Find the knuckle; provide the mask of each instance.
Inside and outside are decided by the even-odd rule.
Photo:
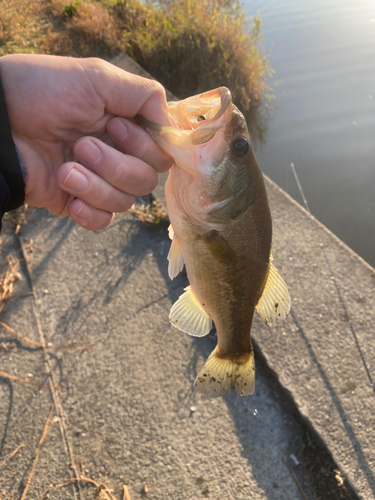
[[[166,100],[166,92],[164,86],[160,83],[155,80],[146,80],[148,89],[153,95],[162,100]]]
[[[113,175],[114,186],[119,188],[120,190],[125,184],[126,186],[128,174],[126,166],[122,162],[115,167]]]
[[[99,70],[104,69],[110,64],[98,57],[88,57],[90,58],[86,58],[86,60],[83,60],[88,66],[95,70]]]

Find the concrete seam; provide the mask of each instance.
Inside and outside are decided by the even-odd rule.
[[[57,391],[54,387],[51,387],[52,396],[59,419],[59,425],[64,447],[65,453],[69,461],[68,466],[70,471],[71,477],[79,477],[80,474],[76,467],[74,456],[67,434],[67,428],[65,422],[65,418],[63,409],[59,395]],[[33,312],[36,320],[40,341],[42,343],[46,346],[46,339],[42,327],[42,325],[38,308],[38,298],[33,283],[32,277],[27,259],[23,240],[21,236],[19,236],[19,241],[26,268],[27,275],[31,288],[34,300],[33,303]],[[52,386],[56,386],[59,384],[55,380],[51,363],[45,348],[43,348],[44,358],[45,364],[47,368],[47,373],[52,382]],[[80,500],[81,498],[79,482],[76,483],[76,488],[73,488],[75,500]],[[72,476],[72,469],[74,474]]]

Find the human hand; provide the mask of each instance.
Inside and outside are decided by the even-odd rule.
[[[124,212],[133,205],[135,195],[147,195],[157,186],[157,172],[165,172],[173,162],[156,144],[146,132],[136,125],[133,119],[137,114],[162,125],[168,124],[168,110],[163,87],[156,82],[126,72],[100,59],[78,59],[54,56],[17,54],[0,57],[0,69],[13,138],[24,162],[27,173],[25,180],[25,200],[29,205],[46,208],[58,216],[70,215],[77,223],[88,229],[101,229],[109,225],[113,218],[113,212]]]

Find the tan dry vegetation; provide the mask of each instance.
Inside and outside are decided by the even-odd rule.
[[[19,272],[19,260],[12,255],[7,255],[7,261],[8,265],[6,270],[4,274],[0,278],[0,315],[10,299],[14,296],[15,283],[23,278]]]
[[[135,204],[128,211],[133,214],[141,223],[147,227],[159,227],[164,224],[168,222],[168,218],[167,213],[165,209],[160,201],[156,199],[147,205]]]
[[[230,87],[235,101],[245,110],[270,96],[267,79],[271,72],[268,58],[262,49],[261,23],[259,18],[246,19],[240,3],[236,0],[159,0],[153,3],[136,0],[20,0],[0,0],[0,55],[17,52],[33,52],[71,56],[97,56],[108,58],[122,52],[126,52],[166,87],[181,98],[224,85]]]
[[[35,0],[0,0],[0,55],[17,52],[25,52],[29,53],[38,52],[38,48],[44,31],[48,23],[43,14],[44,7],[42,2]]]

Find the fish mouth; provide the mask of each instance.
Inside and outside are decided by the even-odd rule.
[[[219,129],[223,125],[219,123],[220,119],[225,113],[233,100],[230,91],[225,87],[221,87],[210,91],[190,97],[181,101],[173,101],[168,103],[170,116],[176,125],[180,130],[193,130],[208,131],[208,129]]]
[[[164,126],[153,123],[140,116],[135,117],[137,124],[147,131],[160,147],[174,159],[176,165],[195,177],[219,164],[227,148],[227,137],[226,130],[229,123],[231,123],[234,108],[230,91],[225,86],[178,101],[168,102],[170,125]]]
[[[216,132],[224,126],[230,121],[232,97],[228,88],[224,87],[220,87],[185,99],[180,101],[168,101],[169,113],[172,126],[163,126],[150,122],[141,116],[137,116],[136,120],[138,124],[152,135],[156,133],[171,134],[180,131],[188,132],[192,145],[199,145],[207,143],[215,136]]]

